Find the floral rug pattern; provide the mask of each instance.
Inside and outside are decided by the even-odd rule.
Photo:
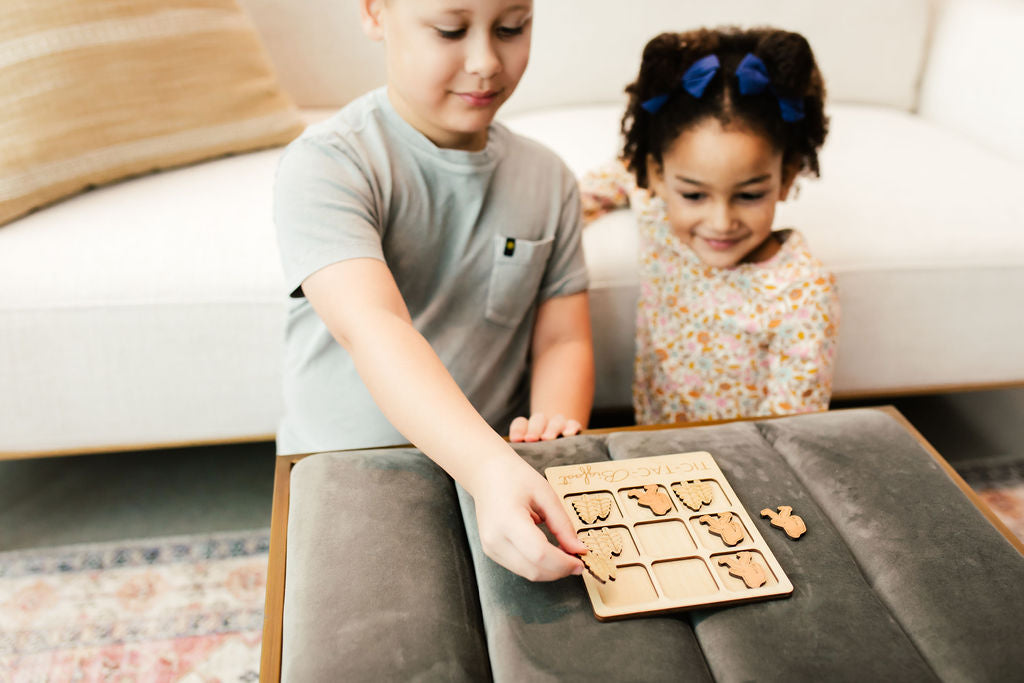
[[[269,542],[268,530],[224,534],[187,536],[72,546],[0,553],[0,683],[21,683],[51,681],[257,681]]]

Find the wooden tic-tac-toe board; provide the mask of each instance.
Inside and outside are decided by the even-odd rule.
[[[706,452],[692,452],[633,459],[547,468],[546,477],[561,498],[581,540],[591,549],[582,559],[588,567],[583,576],[597,619],[605,620],[786,596],[794,589],[711,455]]]

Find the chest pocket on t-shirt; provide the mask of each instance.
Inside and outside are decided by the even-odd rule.
[[[486,319],[504,326],[516,326],[537,298],[538,292],[553,245],[553,238],[535,241],[496,235],[494,239],[494,263],[490,278],[486,308]]]

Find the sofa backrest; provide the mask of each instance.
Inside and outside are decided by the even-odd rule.
[[[824,0],[535,0],[534,38],[530,66],[520,86],[503,111],[509,113],[553,106],[622,101],[624,86],[634,78],[644,43],[659,32],[720,25],[773,25],[803,33],[811,42],[833,101],[866,103],[913,110],[927,50],[933,0],[859,0],[853,3]],[[357,0],[240,0],[258,26],[284,85],[302,107],[338,107],[384,81],[383,49],[365,37],[360,28]]]

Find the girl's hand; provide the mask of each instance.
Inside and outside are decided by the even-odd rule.
[[[471,494],[474,498],[479,532],[482,548],[491,559],[515,573],[532,581],[551,581],[583,572],[583,562],[569,553],[585,553],[588,549],[577,537],[569,519],[557,496],[546,480],[515,453],[496,455],[486,461],[475,474]],[[538,526],[543,522],[555,537],[561,549],[552,545]]]
[[[552,440],[562,436],[570,436],[580,433],[582,426],[579,421],[572,419],[566,419],[563,415],[559,414],[549,419],[542,413],[534,413],[528,420],[524,417],[518,417],[513,420],[510,426],[509,441],[514,442],[534,442],[542,440]]]

